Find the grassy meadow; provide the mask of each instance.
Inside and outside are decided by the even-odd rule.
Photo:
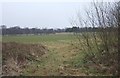
[[[37,35],[12,35],[8,36],[10,35],[6,36],[3,36],[2,39],[3,42],[14,42],[27,43],[38,43],[51,42],[69,42],[74,40],[75,38],[74,34],[73,36],[72,33],[64,33],[58,34],[60,33],[56,34],[51,34]]]
[[[96,56],[95,61],[98,60],[102,59],[96,45],[95,44],[95,40],[93,37],[92,33],[83,33],[85,34],[89,34],[88,39],[89,39],[89,43],[92,48],[89,50],[85,43],[86,42],[84,37],[81,35],[80,34],[76,35],[72,33],[55,33],[57,34],[53,34],[35,35],[7,35],[2,37],[2,42],[8,43],[8,47],[10,46],[11,43],[9,42],[17,42],[13,44],[19,43],[18,44],[20,45],[15,45],[13,46],[17,48],[13,48],[11,45],[11,49],[7,48],[12,52],[13,51],[23,52],[23,54],[27,54],[24,52],[28,52],[28,53],[33,51],[34,52],[36,51],[38,54],[36,56],[40,54],[39,51],[42,47],[38,47],[40,46],[44,46],[43,51],[43,52],[46,51],[42,56],[38,57],[37,58],[38,61],[32,60],[26,67],[22,69],[21,75],[28,76],[66,76],[77,76],[96,75],[111,75],[109,74],[109,70],[107,71],[103,71],[108,69],[110,68],[106,66],[106,67],[101,64],[97,63],[96,65],[90,61],[91,59],[89,58],[93,58],[93,54]],[[97,34],[97,43],[99,44],[98,48],[99,47],[102,41],[99,38]],[[33,48],[31,45],[34,45]],[[77,38],[79,35],[79,39]],[[112,58],[112,57],[113,56],[109,57]],[[80,39],[81,41],[78,40]],[[29,47],[26,46],[28,46],[29,44]],[[24,49],[19,49],[22,48]],[[105,63],[106,65],[106,60]],[[39,50],[37,50],[38,48]],[[112,38],[111,39],[112,41]],[[27,45],[24,45],[25,44]],[[29,50],[26,50],[27,49]],[[97,58],[98,57],[100,58]],[[85,66],[86,65],[88,66]]]
[[[80,50],[81,49],[79,49],[75,46],[72,45],[75,43],[77,43],[77,40],[75,36],[71,33],[62,33],[60,34],[55,34],[39,35],[19,35],[3,36],[2,38],[2,42],[13,42],[29,44],[41,44],[45,46],[49,51],[41,57],[39,57],[40,62],[35,62],[37,61],[31,62],[31,64],[30,65],[26,67],[22,73],[22,75],[29,75],[33,76],[46,75],[76,75],[74,76],[79,75],[86,75],[81,71],[82,70],[78,68],[74,68],[73,65],[72,60],[79,54]],[[82,56],[82,55],[83,54],[79,55]]]

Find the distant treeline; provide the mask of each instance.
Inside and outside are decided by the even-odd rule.
[[[90,27],[78,28],[80,27],[76,27],[61,29],[51,29],[43,28],[45,29],[33,28],[20,28],[19,26],[15,26],[13,27],[7,28],[7,26],[3,25],[2,24],[0,29],[2,30],[2,35],[10,35],[23,34],[37,34],[35,35],[42,34],[52,34],[64,32],[77,32],[75,33],[84,32],[97,32],[101,30],[101,28],[95,27],[94,28]],[[108,30],[112,28],[107,27],[109,28],[104,28]]]

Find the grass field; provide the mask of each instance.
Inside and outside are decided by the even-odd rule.
[[[78,42],[75,40],[77,40],[75,36],[73,34],[69,33],[63,33],[61,34],[57,34],[41,35],[26,35],[28,36],[24,35],[10,36],[3,36],[2,39],[3,42],[12,42],[25,43],[30,44],[28,43],[42,44],[48,48],[49,52],[46,53],[46,54],[39,58],[40,60],[40,62],[34,62],[26,68],[24,70],[23,75],[29,75],[34,76],[32,75],[36,76],[43,75],[41,76],[46,75],[84,75],[86,74],[82,73],[80,69],[76,69],[70,66],[71,63],[67,63],[69,62],[78,54],[79,50],[74,47],[72,44]]]
[[[23,49],[24,50],[20,49],[21,48],[16,46],[16,48],[19,48],[19,50],[12,48],[13,49],[11,50],[9,48],[7,52],[9,52],[9,49],[13,54],[12,50],[24,52],[23,50],[27,51],[29,52],[30,51],[31,53],[31,49],[30,50],[26,50],[26,48],[24,48],[25,45],[30,45],[29,46],[32,44],[39,45],[46,47],[45,48],[46,53],[36,59],[40,60],[38,61],[31,61],[29,65],[23,69],[22,74],[20,75],[29,76],[78,76],[95,75],[107,75],[105,74],[103,69],[101,71],[101,68],[105,68],[104,67],[99,67],[95,65],[94,64],[89,62],[89,60],[88,58],[87,61],[88,61],[86,64],[87,66],[88,64],[89,68],[86,66],[85,68],[86,57],[87,59],[86,55],[92,53],[97,54],[95,55],[99,56],[99,53],[96,48],[95,43],[93,38],[92,33],[88,33],[89,35],[89,41],[91,47],[92,45],[92,50],[88,50],[86,45],[84,45],[85,39],[82,35],[79,34],[79,39],[82,41],[78,41],[77,36],[71,33],[56,33],[58,34],[53,34],[35,35],[7,35],[2,37],[2,42],[8,43],[8,47],[9,45],[10,47],[9,42],[17,42],[19,46],[20,45],[25,44],[23,47]],[[40,54],[39,51],[37,51],[38,48],[41,49],[41,47],[37,47],[36,50],[32,47],[29,48],[31,48],[33,49],[32,52],[35,51],[36,52],[39,54]],[[101,42],[98,36],[97,43],[99,43],[100,45]],[[99,68],[100,70],[100,71],[98,70]],[[110,74],[108,73],[107,73],[108,75]],[[86,34],[85,32],[84,34]],[[101,72],[102,71],[102,74]]]
[[[63,41],[67,42],[65,41],[69,42],[70,42],[70,41],[75,39],[73,35],[72,34],[68,34],[62,33],[64,34],[56,34],[42,35],[26,35],[28,36],[24,35],[19,35],[15,36],[17,35],[9,36],[3,36],[2,39],[3,43],[4,41],[7,42],[13,41],[23,43],[38,43],[51,42],[65,42]]]

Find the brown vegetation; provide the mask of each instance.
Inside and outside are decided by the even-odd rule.
[[[34,61],[39,61],[38,58],[39,57],[40,57],[48,51],[49,50],[45,49],[47,48],[39,44],[26,44],[11,42],[7,43],[2,43],[2,58],[3,58],[2,62],[3,66],[2,67],[3,71],[3,75],[10,75],[8,76],[15,75],[19,75],[21,74],[23,69],[29,64],[30,64],[30,60],[31,62]]]
[[[83,45],[83,51],[85,55],[84,62],[86,69],[90,69],[92,70],[91,72],[96,70],[96,73],[99,73],[107,75],[118,75],[118,35],[118,29],[120,25],[120,5],[119,7],[120,2],[112,3],[105,3],[102,2],[98,3],[93,3],[93,8],[90,10],[86,10],[86,15],[88,20],[85,19],[81,17],[79,13],[78,14],[77,18],[78,18],[75,23],[73,22],[76,26],[84,26],[86,27],[86,31],[88,31],[87,27],[90,26],[94,28],[95,28],[95,26],[99,27],[99,32],[97,31],[98,32],[86,33],[76,34],[78,38],[80,45]],[[83,39],[80,38],[82,37],[78,35],[82,35]],[[84,38],[84,42],[83,40]]]

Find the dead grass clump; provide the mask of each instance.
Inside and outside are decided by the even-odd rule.
[[[40,57],[48,51],[45,46],[38,44],[26,44],[11,42],[7,43],[2,43],[2,60],[3,58],[2,62],[3,66],[2,67],[3,71],[3,75],[11,75],[9,76],[14,75],[20,75],[22,71],[25,67],[26,66],[28,65],[30,61],[37,61],[39,57]]]

